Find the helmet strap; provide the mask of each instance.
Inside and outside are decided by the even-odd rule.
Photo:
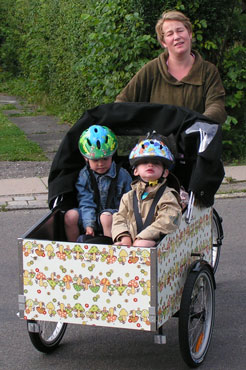
[[[150,182],[144,181],[142,178],[141,181],[146,184],[146,187],[151,186],[149,187],[153,187],[155,186],[159,183],[161,183],[165,180],[164,179],[162,176],[158,179],[153,181],[148,181]]]
[[[148,185],[151,186],[156,186],[158,184],[159,180],[158,178],[157,180],[151,181],[148,182]]]

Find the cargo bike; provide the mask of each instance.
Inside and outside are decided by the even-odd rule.
[[[49,213],[18,239],[19,259],[19,316],[27,321],[27,329],[32,343],[40,352],[50,353],[59,345],[68,324],[75,324],[147,331],[153,332],[155,343],[163,344],[167,341],[163,331],[164,324],[172,317],[179,317],[179,340],[182,357],[189,366],[196,367],[203,362],[210,344],[214,322],[215,298],[215,279],[214,275],[218,265],[223,236],[222,220],[213,207],[214,196],[224,176],[224,169],[220,158],[221,152],[221,127],[203,116],[187,109],[167,105],[138,103],[117,103],[102,105],[87,111],[69,131],[64,138],[57,152],[52,164],[49,177]],[[73,243],[67,241],[64,229],[64,212],[76,205],[76,194],[74,186],[79,171],[84,164],[76,144],[82,131],[94,123],[110,127],[120,139],[119,151],[115,160],[128,167],[127,153],[136,142],[138,137],[154,130],[163,135],[167,136],[177,162],[170,178],[170,186],[177,186],[176,178],[189,195],[189,201],[183,212],[181,224],[177,231],[164,237],[152,248],[117,246],[100,236],[85,243]]]

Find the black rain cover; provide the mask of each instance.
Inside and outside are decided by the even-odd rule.
[[[75,183],[80,170],[84,165],[84,160],[78,149],[78,141],[81,134],[85,129],[94,124],[104,125],[112,129],[117,136],[126,136],[143,135],[154,130],[160,134],[169,137],[172,150],[176,157],[176,165],[174,171],[187,191],[193,191],[197,199],[205,206],[211,206],[214,202],[214,196],[224,178],[224,169],[221,161],[222,139],[222,133],[221,126],[200,114],[185,108],[168,105],[145,103],[111,103],[98,106],[85,112],[72,128],[68,132],[61,143],[53,161],[50,172],[48,182],[49,193],[48,198],[50,209],[56,197],[63,195],[68,200],[66,209],[76,205]],[[205,140],[205,146],[201,148],[200,142],[201,130],[206,132],[208,140]],[[190,127],[190,133],[185,132]]]

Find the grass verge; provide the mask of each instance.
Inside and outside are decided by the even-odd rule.
[[[22,98],[27,102],[36,106],[40,109],[41,114],[47,114],[54,115],[60,119],[60,123],[67,123],[71,125],[77,121],[83,113],[83,111],[75,113],[73,108],[69,109],[63,103],[59,102],[55,99],[50,96],[47,96],[45,92],[41,91],[36,88],[34,88],[30,82],[21,78],[11,76],[11,74],[2,71],[0,74],[0,92],[13,95]]]
[[[7,119],[2,112],[2,111],[6,109],[6,106],[2,106],[0,109],[0,161],[46,161],[47,159],[43,151],[38,144],[32,141],[28,140],[23,131],[21,130]]]

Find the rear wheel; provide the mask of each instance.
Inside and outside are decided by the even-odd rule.
[[[56,349],[60,342],[66,330],[67,324],[65,323],[45,321],[39,321],[29,320],[27,323],[27,327],[28,331],[31,341],[35,348],[41,352],[47,353],[51,352]]]
[[[200,271],[192,271],[188,274],[181,301],[179,316],[179,341],[181,353],[184,360],[190,367],[197,367],[202,364],[207,353],[211,339],[214,320],[215,303],[213,277],[211,271],[207,265],[202,267]]]
[[[221,248],[222,242],[224,236],[223,233],[222,222],[222,218],[218,215],[217,211],[213,208],[212,228],[212,244],[213,242],[212,249],[212,256],[211,265],[213,268],[215,273],[217,269],[219,261]]]

